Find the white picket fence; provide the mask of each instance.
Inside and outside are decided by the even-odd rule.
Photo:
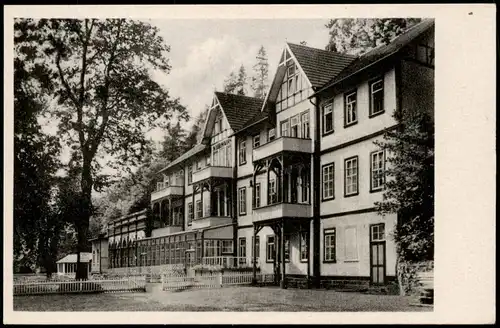
[[[163,275],[161,276],[162,290],[166,291],[190,289],[195,288],[220,288],[225,286],[244,285],[251,285],[253,278],[253,272],[243,272],[233,273],[235,272],[228,273],[218,272],[211,274],[205,274],[201,276],[173,276]],[[274,274],[267,274],[257,273],[256,277],[257,283],[272,283],[274,280]]]
[[[122,278],[124,277],[98,280],[74,281],[56,281],[34,282],[27,283],[25,282],[19,282],[13,284],[14,296],[29,295],[54,294],[83,293],[105,293],[128,292],[146,292],[146,281],[145,276],[130,276],[132,277]]]

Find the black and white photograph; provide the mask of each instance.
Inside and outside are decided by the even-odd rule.
[[[348,7],[324,6],[321,16],[301,15],[301,5],[284,6],[295,11],[293,17],[231,15],[231,6],[207,6],[206,16],[200,15],[203,6],[182,6],[185,10],[162,17],[158,12],[175,11],[177,6],[160,6],[120,12],[120,6],[89,6],[78,13],[69,6],[54,14],[15,10],[4,22],[11,43],[4,65],[8,66],[10,107],[4,107],[4,116],[10,110],[11,152],[3,161],[10,161],[10,201],[8,238],[3,244],[12,259],[4,263],[4,279],[15,318],[34,312],[47,313],[101,312],[154,312],[166,315],[157,322],[168,323],[174,313],[245,313],[256,317],[278,313],[378,313],[436,319],[438,303],[453,299],[435,277],[447,265],[440,252],[462,249],[446,239],[458,235],[447,228],[454,217],[437,209],[439,201],[450,210],[458,209],[436,191],[465,188],[437,183],[465,173],[443,170],[435,149],[463,158],[470,146],[441,142],[439,129],[454,112],[440,101],[436,82],[450,69],[440,67],[454,51],[440,46],[438,10],[407,12],[390,11],[348,13]],[[495,322],[489,296],[484,293],[485,313],[476,322]],[[463,19],[475,19],[474,10],[488,18],[488,9],[461,9]],[[465,120],[475,109],[456,109],[456,120]],[[475,220],[485,217],[482,227],[495,221],[491,211],[475,216]],[[495,122],[495,113],[485,111],[485,122]],[[482,261],[494,264],[492,253]],[[191,8],[197,15],[185,16]],[[448,280],[448,270],[441,279]]]

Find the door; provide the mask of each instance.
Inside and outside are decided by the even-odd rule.
[[[379,224],[375,224],[370,226],[370,275],[372,284],[377,285],[385,284],[386,278],[386,251],[385,230],[385,226],[384,222]]]

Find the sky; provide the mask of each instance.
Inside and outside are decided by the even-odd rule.
[[[242,64],[246,67],[248,77],[253,74],[253,66],[257,61],[256,57],[261,45],[266,49],[269,66],[269,77],[268,85],[272,82],[280,57],[286,42],[299,43],[304,40],[310,47],[324,48],[328,42],[328,30],[325,26],[327,19],[150,19],[145,21],[158,28],[166,44],[170,46],[168,57],[172,68],[168,74],[158,71],[152,72],[153,79],[165,87],[173,98],[180,98],[180,101],[186,108],[193,119],[212,101],[214,91],[222,91],[224,81],[232,71],[236,72]],[[159,142],[163,139],[165,132],[157,129],[146,133],[147,137]],[[44,121],[44,130],[50,133],[57,133],[56,122]],[[61,156],[63,163],[69,160],[70,152],[69,148],[64,150]],[[195,119],[181,123],[186,129],[190,128]],[[114,170],[107,167],[103,171],[112,174]]]
[[[304,41],[311,47],[324,48],[328,41],[328,30],[325,26],[327,19],[203,19],[164,19],[162,20],[148,20],[151,24],[159,28],[161,35],[167,44],[171,47],[169,57],[172,68],[169,74],[158,73],[154,74],[154,78],[168,89],[173,97],[180,97],[181,103],[186,106],[190,114],[194,117],[202,111],[206,104],[210,104],[215,90],[222,91],[223,82],[232,71],[237,71],[243,63],[250,77],[253,72],[252,66],[257,62],[256,56],[260,47],[264,46],[268,55],[269,65],[269,83],[271,82],[286,42],[298,43]]]

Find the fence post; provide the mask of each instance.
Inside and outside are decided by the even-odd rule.
[[[222,287],[223,277],[223,272],[221,271],[218,272],[217,283],[217,287],[220,287],[218,288]]]

